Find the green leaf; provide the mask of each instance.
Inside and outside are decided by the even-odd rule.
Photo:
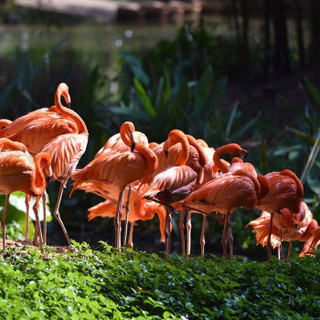
[[[210,64],[201,77],[198,83],[197,84],[195,92],[195,109],[198,111],[203,108],[204,105],[208,100],[209,95],[212,89],[213,81],[213,72],[212,67]]]
[[[146,111],[149,115],[150,116],[154,118],[156,116],[156,112],[148,95],[138,78],[135,77],[134,80],[134,85],[142,104]]]
[[[320,91],[313,85],[309,79],[305,78],[305,81],[308,88],[316,102],[319,107],[320,107]]]
[[[135,77],[139,79],[144,85],[149,85],[150,80],[149,76],[145,73],[143,69],[140,61],[132,55],[127,53],[121,53],[122,58],[125,60],[130,67]]]

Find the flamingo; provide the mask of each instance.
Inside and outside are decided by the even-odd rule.
[[[204,143],[200,139],[200,143],[205,147],[203,147],[206,154],[206,160],[204,180],[202,184],[198,186],[198,189],[202,185],[211,180],[216,178],[220,171],[223,173],[232,172],[236,171],[234,166],[230,167],[230,164],[221,158],[221,155],[225,153],[232,154],[236,154],[246,156],[248,152],[239,145],[235,143],[231,143],[220,147],[216,150],[204,145]],[[197,209],[203,211],[198,205],[194,204],[190,207],[187,219],[187,255],[190,254],[190,249],[191,237],[190,233],[191,229],[191,211],[198,212]],[[203,218],[201,234],[200,238],[200,242],[201,254],[204,255],[205,237],[205,229],[208,212],[202,212]],[[255,173],[252,177],[257,180],[257,175],[252,164],[248,164],[251,165]],[[240,162],[243,161],[239,158],[233,158]],[[218,221],[222,221],[214,216]]]
[[[159,167],[149,179],[149,189],[143,196],[143,197],[163,204],[166,208],[166,250],[167,254],[170,254],[171,239],[170,237],[171,215],[169,208],[173,209],[172,205],[178,205],[178,201],[182,200],[190,194],[199,180],[199,176],[195,170],[191,168],[192,163],[187,164],[190,152],[190,146],[189,142],[191,139],[189,138],[180,130],[175,129],[171,130],[165,143],[155,146],[159,161]],[[200,173],[202,171],[201,167],[203,163],[201,151],[198,155]],[[181,236],[183,234],[180,228]],[[184,245],[182,249],[184,252]]]
[[[99,157],[102,154],[106,154],[112,152],[123,152],[131,150],[133,152],[135,147],[135,143],[140,143],[148,147],[148,139],[144,133],[135,130],[135,127],[133,123],[129,121],[127,121],[122,124],[120,128],[120,132],[110,137],[105,144],[97,153],[95,156],[95,158]],[[125,221],[124,239],[124,243],[126,243],[127,232],[128,226],[128,216],[130,197],[130,185],[129,187],[129,192],[127,193]]]
[[[12,140],[21,142],[25,144],[31,154],[35,155],[41,152],[48,152],[51,156],[51,167],[53,172],[52,181],[56,180],[60,182],[60,186],[54,210],[54,215],[61,227],[69,246],[71,243],[70,238],[64,225],[61,219],[59,210],[64,189],[68,181],[75,169],[86,148],[88,140],[88,132],[85,123],[77,113],[70,109],[63,106],[61,102],[62,95],[69,106],[71,102],[68,86],[64,83],[60,83],[57,88],[54,99],[55,103],[52,107],[39,109],[29,113],[15,120],[4,128],[0,130],[0,137],[6,137]],[[44,221],[44,243],[46,243],[46,221]]]
[[[318,227],[318,223],[313,217],[312,213],[305,202],[301,202],[300,211],[296,214],[286,208],[281,209],[279,213],[275,212],[274,214],[271,237],[270,241],[273,248],[278,248],[278,259],[280,259],[282,255],[281,246],[283,240],[289,242],[289,247],[287,257],[288,259],[290,257],[292,249],[292,242],[296,240],[303,242],[305,242],[310,239],[314,230]],[[256,233],[257,245],[260,244],[265,247],[268,242],[268,236],[270,228],[271,217],[271,213],[267,211],[262,211],[260,217],[248,223],[246,227],[251,226],[253,227],[252,232]]]
[[[75,180],[70,197],[75,189],[79,189],[86,188],[88,182],[96,183],[100,185],[104,193],[110,193],[111,195],[118,194],[118,200],[117,211],[114,219],[115,233],[115,248],[121,248],[121,211],[125,187],[129,184],[135,181],[148,176],[158,167],[158,159],[151,149],[140,143],[136,143],[135,146],[134,152],[128,151],[119,153],[113,152],[102,154],[93,160],[85,167],[72,175],[72,179]],[[135,141],[128,141],[129,145],[133,144]],[[132,136],[129,137],[131,140]]]
[[[237,207],[243,207],[249,209],[253,209],[257,202],[257,200],[267,192],[267,188],[265,178],[260,175],[253,175],[252,172],[247,172],[245,169],[239,168],[230,173],[228,168],[219,156],[226,151],[227,146],[223,146],[215,151],[213,158],[215,167],[223,172],[216,177],[204,184],[190,194],[187,198],[179,203],[184,207],[191,208],[204,214],[213,211],[217,211],[225,215],[224,227],[222,236],[223,256],[226,257],[226,233],[228,227],[228,233],[230,257],[233,257],[233,239],[231,231],[230,218],[230,214]],[[236,144],[232,144],[228,147],[230,153],[237,154],[241,153],[245,155],[246,151]],[[263,189],[261,184],[264,180]]]
[[[270,224],[267,247],[268,253],[268,258],[270,261],[271,253],[271,238],[273,222],[274,212],[280,212],[281,209],[285,208],[289,209],[293,213],[299,213],[303,194],[304,192],[303,186],[301,182],[297,176],[289,169],[285,169],[280,172],[272,172],[265,175],[266,180],[269,187],[269,191],[262,197],[258,201],[256,205],[257,209],[268,211],[271,215]]]
[[[34,210],[36,218],[36,223],[39,234],[40,242],[40,247],[42,247],[42,239],[39,219],[38,216],[38,198],[43,194],[47,184],[46,176],[44,175],[43,170],[51,173],[50,162],[50,155],[47,153],[40,153],[33,157],[27,152],[19,150],[10,151],[0,151],[0,193],[6,194],[6,197],[1,222],[3,249],[5,253],[6,237],[6,231],[5,222],[10,194],[15,191],[21,191],[32,197],[37,197],[37,200],[34,206]]]

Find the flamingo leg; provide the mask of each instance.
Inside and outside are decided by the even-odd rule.
[[[165,230],[166,242],[166,251],[169,256],[171,249],[171,229],[170,231],[171,225],[171,216],[169,208],[166,207],[166,226]]]
[[[33,207],[34,213],[35,213],[36,223],[36,229],[39,237],[39,241],[40,247],[42,250],[43,240],[41,229],[39,216],[38,212],[38,208],[40,197],[37,197],[36,201]]]
[[[192,227],[191,220],[191,213],[192,212],[188,211],[187,219],[186,221],[187,237],[187,245],[186,254],[187,256],[190,255],[191,251],[191,231]]]
[[[6,238],[6,226],[5,222],[9,200],[10,194],[7,194],[6,197],[4,205],[2,217],[1,222],[2,235],[3,245],[3,258],[5,254]]]
[[[223,253],[223,257],[227,258],[226,245],[226,234],[228,222],[227,223],[228,218],[228,216],[227,218],[228,212],[225,217],[223,232],[221,241],[222,243]]]
[[[117,207],[117,211],[114,219],[115,235],[115,248],[120,248],[121,246],[121,227],[122,209],[123,197],[124,193],[124,189],[119,192],[119,195]]]
[[[200,244],[201,251],[201,255],[204,255],[205,241],[205,232],[207,217],[206,215],[203,215],[202,227],[201,231]]]
[[[135,222],[131,222],[130,225],[129,235],[128,240],[128,245],[131,247],[129,248],[133,248],[133,234]]]
[[[29,195],[26,195],[25,199],[26,211],[26,222],[25,237],[25,241],[27,242],[29,238],[29,203],[30,199]]]
[[[47,237],[47,223],[46,206],[46,196],[45,191],[42,196],[43,206],[43,244],[46,245]]]
[[[65,227],[61,219],[59,211],[60,206],[63,193],[63,189],[65,188],[65,183],[61,183],[57,199],[56,204],[54,211],[54,215],[58,222],[60,226],[61,227],[66,239],[68,243],[68,245],[71,245],[71,242],[69,236]]]
[[[267,243],[268,261],[269,260],[270,262],[271,256],[271,237],[272,229],[273,217],[273,213],[271,213],[270,223],[269,230],[268,238]]]
[[[185,230],[184,225],[184,221],[185,211],[183,210],[182,209],[179,222],[179,226],[181,239],[182,251],[182,255],[185,255],[185,237],[184,232]]]
[[[126,217],[125,221],[124,236],[124,242],[123,240],[124,246],[127,242],[127,238],[128,226],[128,222],[130,206],[130,202],[131,186],[131,182],[128,189],[128,193],[126,203],[125,210],[126,208]]]
[[[231,219],[231,215],[229,211],[227,215],[228,217],[228,237],[229,247],[229,251],[230,259],[234,258],[233,257],[233,237],[232,232]]]

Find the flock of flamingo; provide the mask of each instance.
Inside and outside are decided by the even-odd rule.
[[[299,256],[311,255],[320,242],[320,227],[306,204],[302,200],[304,189],[298,177],[288,169],[263,175],[257,173],[254,166],[248,162],[244,162],[239,156],[246,156],[247,152],[236,143],[227,144],[215,149],[208,146],[206,142],[176,129],[169,132],[166,142],[161,143],[149,142],[145,134],[136,131],[133,122],[125,122],[121,125],[120,132],[109,138],[103,147],[98,151],[93,160],[82,169],[75,169],[86,148],[88,140],[88,131],[84,122],[78,114],[70,109],[71,100],[68,86],[61,82],[57,87],[53,106],[31,112],[12,121],[5,119],[0,119],[0,192],[6,195],[1,222],[3,249],[5,253],[6,237],[6,229],[5,222],[10,193],[20,190],[26,194],[26,205],[27,227],[29,220],[29,205],[30,197],[37,197],[33,208],[36,219],[36,230],[33,242],[41,247],[46,244],[45,189],[50,181],[59,180],[60,187],[54,210],[54,216],[59,223],[69,245],[71,243],[66,229],[61,219],[59,211],[64,188],[70,177],[74,181],[70,197],[76,188],[96,194],[105,200],[89,209],[88,220],[99,217],[114,217],[115,247],[119,248],[127,244],[133,247],[133,232],[136,221],[152,219],[156,213],[159,218],[161,241],[165,242],[166,253],[170,254],[171,242],[171,214],[180,213],[179,225],[183,255],[189,255],[191,250],[191,213],[200,213],[203,217],[202,229],[200,240],[201,254],[204,254],[206,221],[208,216],[223,224],[222,245],[224,257],[233,257],[233,243],[231,214],[238,207],[263,210],[260,217],[248,223],[256,235],[257,243],[267,247],[269,260],[272,248],[278,248],[278,258],[283,259],[282,241],[290,242],[288,256],[290,256],[293,241],[298,240],[305,243]],[[39,222],[38,209],[41,197],[43,199],[44,213],[43,231]],[[235,155],[230,163],[220,157],[225,153]],[[24,240],[28,240],[28,226]],[[68,107],[62,105],[62,96]]]

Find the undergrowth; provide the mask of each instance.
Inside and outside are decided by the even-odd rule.
[[[164,319],[315,319],[320,317],[320,285],[319,281],[320,263],[319,257],[314,258],[294,259],[289,262],[274,261],[270,263],[253,261],[238,257],[231,261],[222,259],[215,256],[185,258],[179,255],[169,257],[128,250],[124,253],[117,252],[110,246],[102,244],[102,250],[94,251],[87,245],[74,242],[72,251],[58,255],[48,251],[43,254],[35,250],[23,255],[18,249],[9,249],[6,257],[0,261],[0,319]]]

